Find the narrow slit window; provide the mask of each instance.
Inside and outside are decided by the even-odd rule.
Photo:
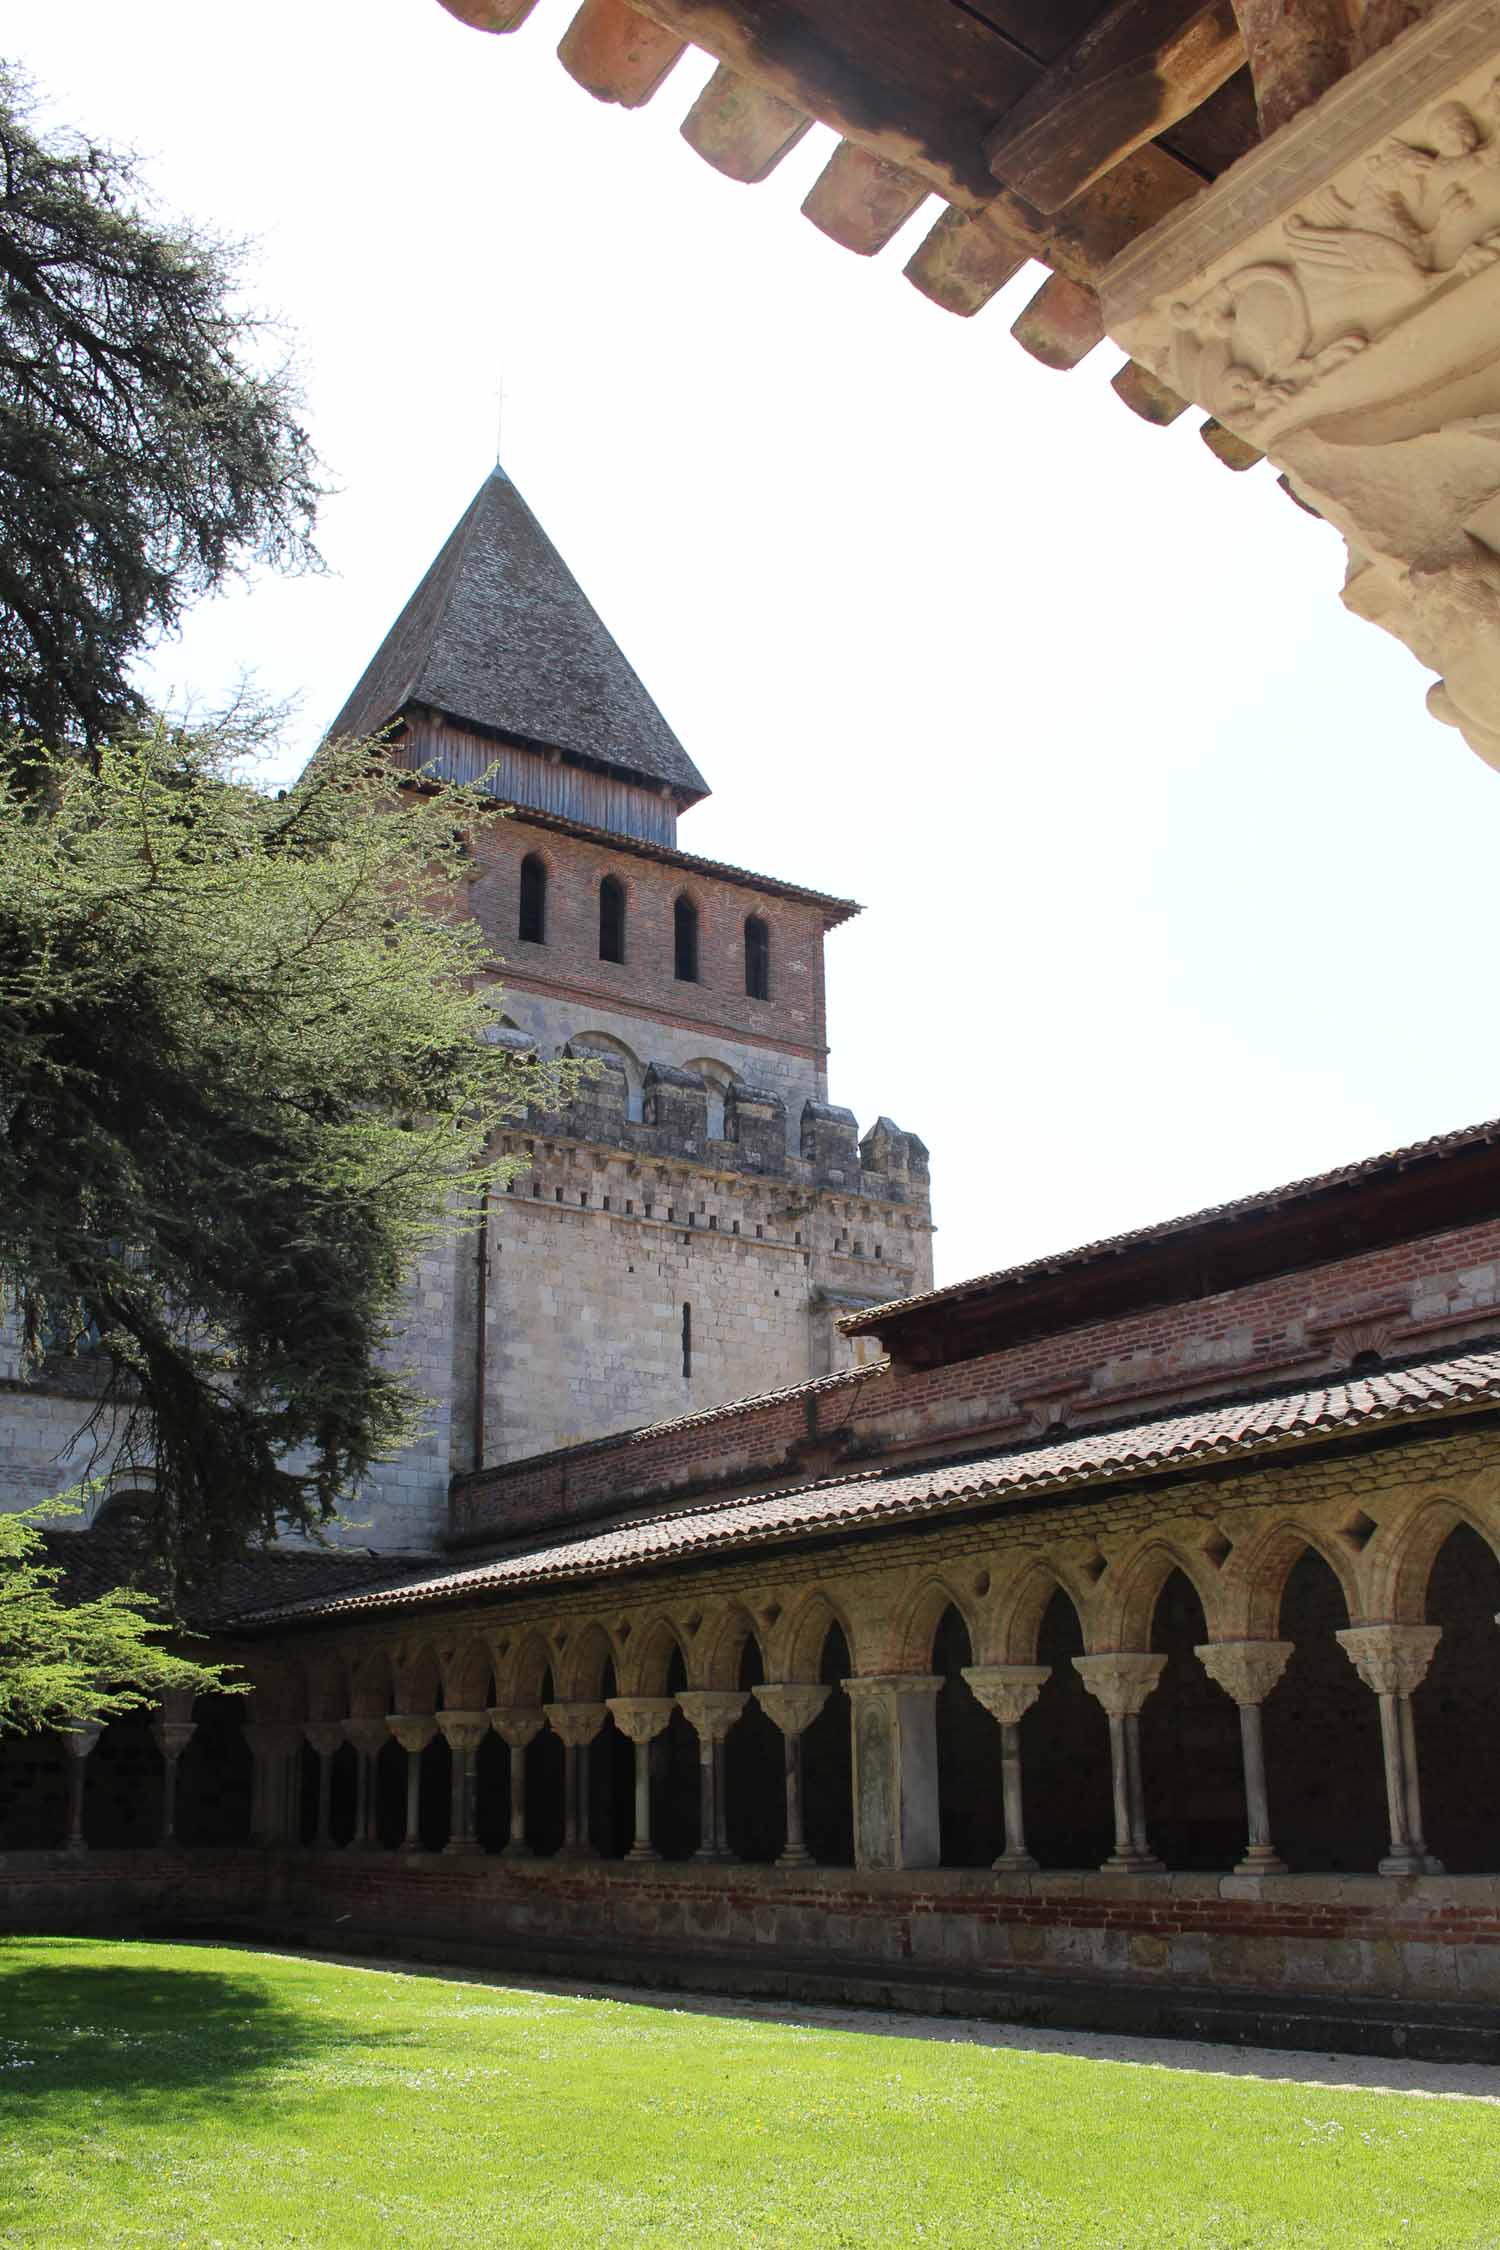
[[[543,860],[535,854],[528,854],[521,864],[518,936],[521,941],[541,944],[546,942],[547,871]]]
[[[684,1301],[682,1308],[681,1325],[682,1371],[684,1379],[690,1379],[692,1371],[692,1310],[690,1302]]]
[[[674,906],[674,971],[677,981],[699,982],[699,917],[697,908],[689,898],[679,896]]]
[[[752,915],[745,919],[744,933],[745,988],[747,996],[760,1000],[768,1000],[770,996],[770,936],[768,926],[760,916]]]
[[[599,956],[602,961],[623,964],[625,960],[625,894],[623,884],[614,876],[606,876],[601,881],[599,895]]]

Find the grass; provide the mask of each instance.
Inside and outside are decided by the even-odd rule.
[[[533,2246],[910,2245],[1017,2250],[1277,2250],[1282,2246],[1500,2246],[1500,2107],[1236,2079],[1054,2055],[806,2028],[337,1966],[220,1948],[21,1938],[0,1942],[0,2244],[42,2246],[441,2246],[446,2250]]]

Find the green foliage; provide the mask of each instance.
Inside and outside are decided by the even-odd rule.
[[[325,1522],[371,1464],[412,1439],[424,1402],[388,1354],[411,1262],[428,1243],[469,1221],[479,1192],[505,1170],[486,1155],[497,1125],[558,1094],[562,1077],[485,1040],[499,1008],[483,934],[461,909],[476,868],[465,839],[472,824],[497,818],[493,804],[449,787],[412,788],[367,744],[327,748],[292,790],[272,798],[246,780],[223,734],[188,736],[158,725],[84,759],[34,752],[26,777],[0,789],[0,1269],[23,1306],[32,1359],[87,1346],[80,1363],[102,1371],[95,1423],[123,1462],[154,1465],[144,1536],[171,1572],[210,1566],[249,1539]]]
[[[221,242],[143,212],[144,191],[131,159],[78,136],[39,137],[24,82],[0,66],[0,720],[57,745],[95,744],[144,713],[128,669],[150,640],[174,626],[185,603],[256,559],[287,567],[316,563],[309,536],[318,492],[315,463],[285,368],[257,365],[266,332],[236,300],[239,254]]]
[[[146,1596],[119,1586],[94,1599],[69,1602],[58,1592],[64,1573],[47,1559],[43,1536],[25,1514],[0,1514],[0,1734],[90,1724],[157,1700],[170,1691],[202,1692],[225,1685],[221,1671],[170,1653],[159,1644],[165,1629]]]
[[[362,2249],[373,2243],[448,2250],[457,2242],[505,2244],[507,2250],[678,2250],[684,2242],[717,2250],[1399,2250],[1493,2250],[1500,2111],[1491,2100],[1426,2098],[1028,2050],[1028,2034],[945,2022],[940,2037],[902,2036],[593,1999],[218,1948],[35,1939],[0,1943],[0,2065],[16,2126],[0,2140],[0,2240],[21,2245]],[[1321,2058],[1288,2057],[1314,2078]]]

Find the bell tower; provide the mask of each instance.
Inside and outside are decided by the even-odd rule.
[[[345,736],[386,732],[402,765],[483,786],[497,801],[470,900],[499,960],[511,1040],[520,1050],[594,1057],[597,1067],[568,1111],[533,1115],[507,1139],[521,1169],[492,1205],[482,1240],[437,1253],[416,1280],[405,1351],[437,1407],[429,1439],[375,1478],[359,1505],[362,1540],[417,1547],[439,1536],[451,1472],[529,1456],[795,1383],[849,1363],[837,1314],[925,1290],[932,1280],[926,1154],[921,1142],[882,1117],[861,1140],[852,1114],[828,1102],[823,938],[859,910],[853,902],[682,851],[677,824],[708,787],[510,478],[497,467],[484,483],[367,668],[331,731]]]

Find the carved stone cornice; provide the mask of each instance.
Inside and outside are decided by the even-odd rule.
[[[488,1709],[473,1710],[446,1710],[435,1715],[435,1722],[454,1753],[471,1756],[476,1751],[491,1729]]]
[[[1287,1641],[1240,1640],[1216,1642],[1197,1646],[1194,1651],[1210,1678],[1240,1706],[1260,1706],[1281,1679],[1295,1645]]]
[[[1338,1630],[1335,1636],[1366,1685],[1377,1695],[1409,1696],[1423,1683],[1443,1628],[1431,1625],[1382,1623]]]
[[[1103,1654],[1076,1656],[1071,1660],[1085,1686],[1111,1717],[1128,1717],[1139,1713],[1148,1697],[1157,1685],[1166,1662],[1166,1655],[1141,1652],[1112,1652]]]
[[[546,1713],[541,1709],[519,1706],[494,1706],[488,1711],[490,1725],[512,1750],[526,1748],[547,1723]]]
[[[389,1732],[401,1747],[410,1754],[420,1754],[435,1738],[438,1728],[437,1717],[432,1714],[389,1714],[386,1722]]]
[[[785,1735],[795,1737],[802,1735],[818,1716],[827,1702],[830,1690],[827,1686],[801,1683],[772,1683],[755,1686],[751,1692],[767,1715]]]
[[[608,1714],[604,1702],[571,1701],[550,1703],[544,1707],[548,1722],[564,1743],[575,1748],[585,1746],[593,1740],[603,1725]]]
[[[665,1731],[675,1710],[675,1699],[671,1697],[613,1697],[606,1699],[606,1705],[620,1731],[631,1741],[638,1745],[647,1743]]]
[[[750,1700],[748,1692],[689,1690],[678,1694],[677,1702],[684,1716],[703,1742],[714,1744],[724,1741]]]
[[[1052,1677],[1052,1667],[1037,1665],[991,1665],[964,1667],[961,1674],[983,1707],[1002,1725],[1015,1725],[1034,1706],[1043,1685]]]
[[[1281,467],[1294,494],[1339,530],[1350,547],[1345,606],[1400,638],[1440,679],[1428,690],[1428,710],[1500,769],[1500,355],[1493,344],[1500,327],[1500,0],[1447,0],[1118,258],[1100,284],[1107,329],[1143,366]]]
[[[856,1704],[862,1700],[875,1700],[900,1695],[936,1696],[944,1684],[943,1677],[936,1675],[887,1674],[854,1676],[842,1682],[846,1692]]]

